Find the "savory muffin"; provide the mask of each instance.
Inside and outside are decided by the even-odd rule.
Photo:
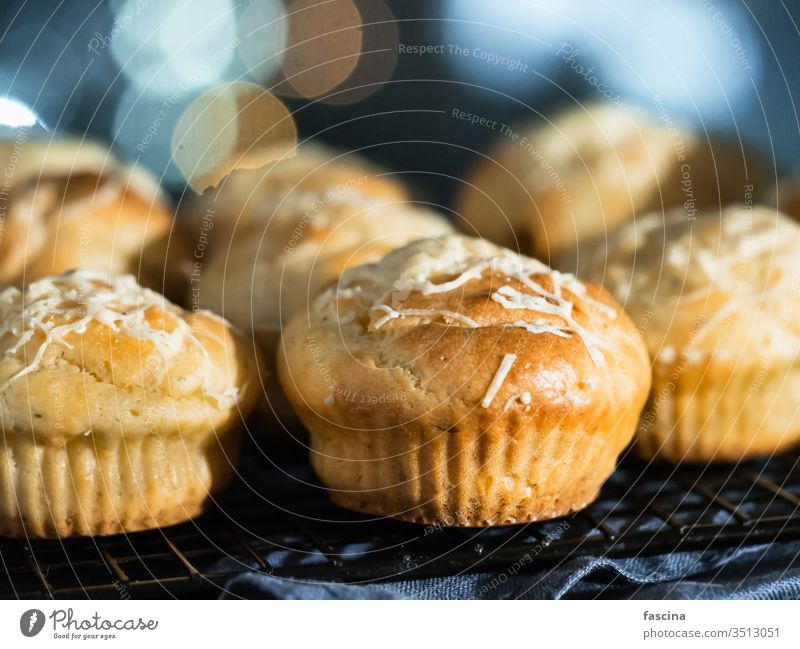
[[[743,200],[746,186],[752,185],[757,193],[766,187],[766,174],[756,158],[737,144],[715,137],[689,132],[636,108],[622,108],[608,102],[575,106],[548,120],[521,127],[514,137],[505,136],[473,167],[460,194],[457,210],[462,217],[461,228],[466,234],[477,234],[515,250],[533,252],[536,257],[573,270],[579,253],[629,219],[661,207],[684,205],[688,211]]]
[[[4,229],[0,244],[0,283],[18,286],[45,276],[80,267],[113,274],[130,273],[136,275],[143,284],[173,293],[181,280],[177,268],[183,250],[178,240],[171,236],[172,217],[155,182],[144,170],[124,166],[105,148],[93,142],[65,139],[23,141],[0,140],[0,159],[7,181],[0,206]]]
[[[800,394],[800,298],[796,260],[800,252],[800,227],[772,208],[732,206],[721,212],[702,213],[690,219],[682,208],[649,216],[627,226],[608,241],[607,256],[600,249],[584,274],[590,281],[603,282],[641,329],[653,361],[653,390],[638,432],[638,449],[645,457],[658,457],[673,461],[737,461],[749,457],[774,453],[800,441],[800,417],[796,409]]]
[[[586,285],[539,262],[477,239],[454,236],[416,241],[387,255],[378,263],[349,269],[303,313],[298,313],[285,329],[279,353],[279,378],[288,398],[311,433],[311,462],[337,504],[360,511],[418,522],[462,526],[499,525],[552,518],[580,509],[592,501],[633,434],[650,386],[649,364],[644,344],[628,318],[602,288]]]
[[[82,270],[36,280],[20,290],[13,286],[0,293],[0,414],[0,535],[40,537],[114,534],[173,524],[198,515],[210,495],[230,479],[238,451],[237,424],[252,406],[261,387],[254,353],[234,337],[227,323],[210,313],[183,311],[158,294],[140,287],[132,276],[111,277],[94,271]]]

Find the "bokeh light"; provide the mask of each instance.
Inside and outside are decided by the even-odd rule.
[[[734,123],[732,106],[739,103],[753,88],[752,81],[760,75],[761,59],[754,27],[747,18],[747,11],[740,5],[729,3],[717,6],[711,3],[682,1],[654,6],[632,0],[614,0],[609,4],[614,7],[617,20],[604,20],[599,34],[606,43],[594,38],[586,52],[599,75],[621,94],[639,102],[652,102],[655,96],[677,117],[704,123],[709,128]]]
[[[509,93],[529,92],[533,89],[545,90],[560,61],[555,54],[558,44],[568,33],[572,39],[579,36],[575,21],[582,19],[592,24],[589,17],[596,3],[582,3],[577,0],[540,0],[534,3],[527,0],[506,0],[502,2],[488,2],[484,0],[452,0],[448,3],[447,20],[442,24],[443,42],[447,47],[444,59],[451,75],[477,85]],[[508,64],[500,64],[504,56]]]
[[[190,186],[199,193],[208,187],[215,186],[232,170],[258,168],[269,162],[292,154],[297,144],[297,133],[294,121],[285,105],[271,93],[252,83],[233,82],[204,93],[189,106],[179,120],[172,139],[173,158]]]
[[[288,45],[281,65],[285,81],[275,88],[281,94],[312,98],[319,97],[330,91],[346,80],[356,67],[362,50],[362,22],[360,13],[353,0],[290,0],[287,6],[289,21]]]
[[[80,81],[83,75],[80,61],[69,42],[52,28],[26,24],[0,38],[0,92],[24,102],[47,124],[68,123],[76,112],[82,93]]]
[[[282,58],[288,42],[288,32],[289,24],[281,0],[255,0],[242,9],[237,22],[238,46],[239,55],[246,67],[247,74],[256,81],[263,84],[269,83],[280,69]]]
[[[122,71],[131,82],[149,93],[167,95],[179,89],[208,87],[222,79],[235,56],[237,43],[235,10],[231,0],[161,0],[157,2],[144,2],[140,0],[126,0],[117,8],[115,20],[125,28],[117,30],[109,48]]]
[[[36,114],[25,104],[13,98],[2,96],[0,99],[0,126],[15,128],[33,126],[38,122]]]
[[[390,79],[397,63],[399,36],[395,17],[383,0],[356,0],[356,5],[360,13],[362,24],[362,50],[354,70],[331,94],[322,100],[326,103],[336,105],[352,104],[362,100],[375,92]]]

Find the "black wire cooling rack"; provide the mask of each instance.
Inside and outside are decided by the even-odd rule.
[[[584,511],[555,521],[483,530],[445,529],[365,517],[334,507],[300,461],[290,471],[257,459],[254,451],[244,464],[243,477],[207,513],[195,521],[160,530],[105,538],[53,540],[0,540],[0,598],[60,598],[215,597],[229,578],[248,569],[284,578],[368,583],[380,581],[482,572],[541,569],[576,555],[594,554],[621,557],[765,543],[785,538],[800,539],[800,452],[794,452],[757,463],[703,467],[649,466],[627,459],[603,488],[600,498]]]

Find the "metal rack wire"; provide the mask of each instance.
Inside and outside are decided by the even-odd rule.
[[[514,564],[525,570],[536,570],[574,556],[599,553],[619,557],[770,542],[784,538],[800,538],[800,454],[794,452],[757,463],[703,467],[646,466],[635,461],[625,461],[604,487],[599,499],[586,510],[560,520],[477,531],[428,527],[360,516],[332,506],[306,467],[282,470],[251,459],[244,469],[245,478],[198,520],[162,530],[104,538],[37,541],[0,539],[0,598],[48,598],[214,597],[231,577],[247,569],[286,578],[363,582],[506,570]]]

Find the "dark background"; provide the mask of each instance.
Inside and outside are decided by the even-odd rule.
[[[477,151],[484,150],[496,133],[452,118],[453,107],[512,124],[554,110],[558,105],[599,98],[598,89],[586,79],[590,76],[627,102],[653,111],[653,96],[660,95],[671,118],[703,129],[733,133],[758,148],[781,176],[797,168],[800,133],[797,106],[800,84],[800,5],[786,0],[715,0],[613,0],[593,2],[574,0],[387,0],[398,24],[398,42],[388,46],[423,44],[456,45],[517,59],[526,71],[505,69],[474,56],[398,54],[392,79],[364,101],[337,107],[316,101],[285,99],[295,115],[302,138],[319,138],[350,149],[358,149],[392,169],[405,171],[433,201],[448,205],[456,181]],[[139,154],[134,146],[165,100],[164,93],[134,94],[127,70],[135,72],[136,60],[122,71],[109,46],[93,53],[88,46],[98,35],[108,35],[129,6],[126,1],[2,0],[0,16],[0,94],[28,103],[50,130],[92,135],[112,144],[119,155],[151,167],[174,192],[182,191],[181,177],[169,160],[168,135],[159,134],[160,143]],[[242,11],[247,0],[190,0],[191,17],[209,22],[220,8]],[[182,91],[166,113],[165,134],[191,100],[213,83]],[[181,48],[181,38],[193,39],[190,25],[186,32],[148,52],[144,39],[140,55],[156,59]],[[155,7],[186,6],[188,0],[143,0],[143,16]],[[246,77],[241,62],[233,61],[216,82]],[[558,53],[563,42],[578,51],[571,63]],[[120,106],[127,119],[120,125]]]

